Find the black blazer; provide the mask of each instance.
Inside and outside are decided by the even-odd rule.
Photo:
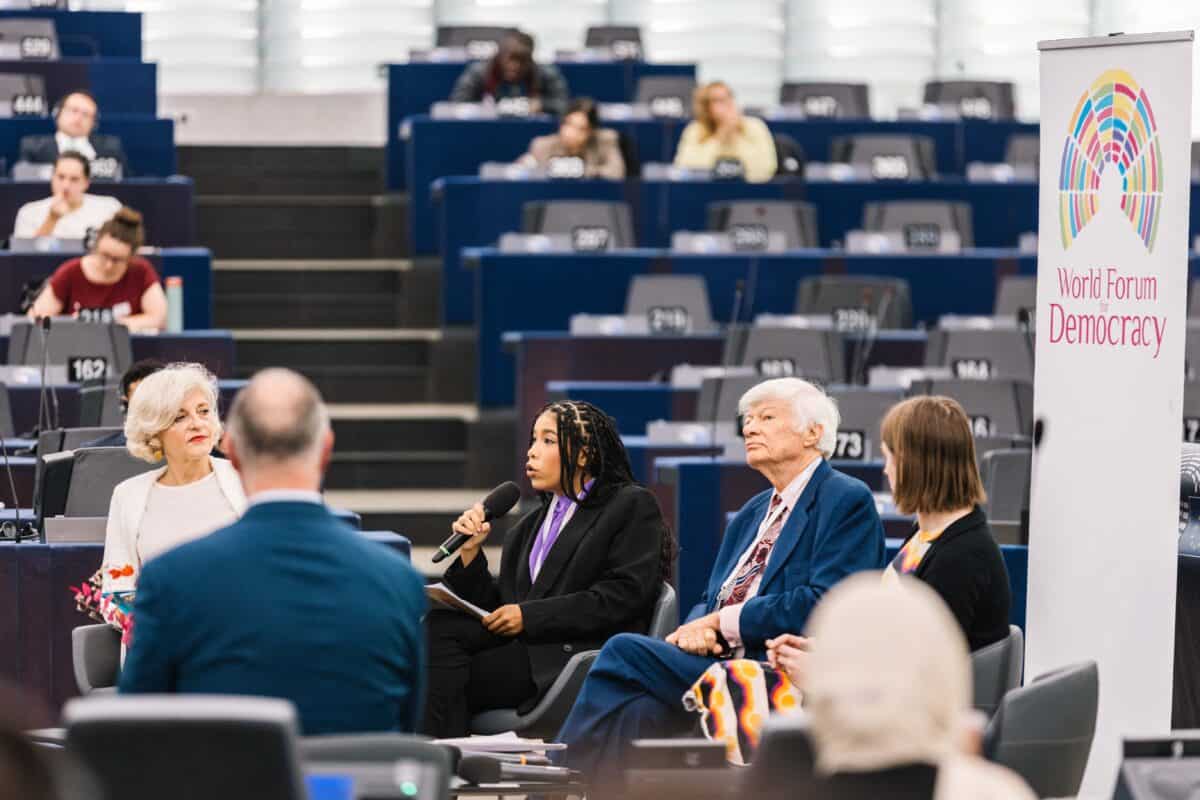
[[[986,515],[977,505],[971,513],[953,523],[933,542],[913,574],[934,588],[947,604],[961,627],[972,651],[1000,640],[1008,635],[1011,593],[1008,573],[999,547],[990,530]]]
[[[476,605],[491,610],[506,604],[520,604],[525,631],[519,637],[527,645],[532,677],[539,693],[526,704],[532,707],[576,652],[600,648],[609,637],[622,632],[646,633],[660,589],[662,543],[668,532],[655,496],[639,485],[627,484],[597,495],[592,502],[578,507],[548,553],[536,580],[531,583],[528,563],[531,546],[544,520],[548,503],[526,515],[508,532],[503,547],[498,578],[491,577],[482,552],[465,569],[457,558],[443,577],[452,590]]]
[[[26,135],[20,139],[20,160],[36,164],[53,163],[59,155],[57,142],[54,134]],[[126,158],[120,138],[112,135],[94,134],[89,137],[89,141],[95,150],[97,158],[113,158],[125,168]]]

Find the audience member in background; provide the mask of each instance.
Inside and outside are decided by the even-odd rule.
[[[221,436],[216,378],[199,364],[173,364],[144,378],[132,398],[124,424],[129,453],[151,463],[166,462],[162,467],[125,480],[114,489],[109,511],[102,567],[103,575],[102,592],[112,600],[102,612],[113,627],[128,630],[129,596],[137,586],[144,563],[168,550],[207,534],[236,520],[246,508],[246,499],[232,463],[210,455]]]
[[[760,119],[743,115],[729,86],[723,82],[717,81],[697,87],[693,100],[693,120],[684,130],[677,151],[674,164],[681,167],[702,170],[713,170],[721,160],[734,160],[740,162],[746,180],[750,182],[767,182],[775,175],[777,167],[776,149],[772,135],[765,122]]]
[[[98,158],[112,159],[123,167],[125,163],[125,154],[119,137],[95,133],[98,116],[98,106],[94,97],[86,91],[76,90],[64,96],[56,107],[55,122],[56,131],[53,135],[43,134],[23,136],[20,141],[20,161],[38,164],[54,163],[61,154],[72,151],[80,153],[90,162]]]
[[[556,67],[550,64],[538,64],[533,57],[535,46],[534,38],[525,32],[513,31],[502,40],[495,56],[489,61],[476,62],[468,66],[455,84],[449,99],[454,102],[477,103],[488,99],[499,101],[508,98],[527,98],[530,104],[529,113],[542,112],[560,116],[566,109],[569,93],[566,81]]]
[[[224,448],[238,471],[250,504],[241,521],[162,555],[145,566],[138,586],[132,642],[118,686],[121,693],[189,693],[257,695],[285,698],[296,704],[304,734],[368,731],[413,731],[420,721],[425,646],[420,622],[426,608],[423,580],[404,557],[368,539],[338,519],[325,507],[319,491],[332,454],[334,438],[326,408],[313,384],[293,371],[273,369],[258,373],[233,401]],[[145,383],[134,396],[135,406],[147,388]]]
[[[621,633],[606,644],[591,669],[575,705],[557,739],[569,745],[564,757],[569,765],[583,770],[594,784],[588,798],[600,798],[616,792],[627,747],[633,739],[665,737],[687,730],[694,720],[684,708],[680,697],[719,656],[733,655],[762,661],[767,640],[803,625],[815,605],[832,586],[856,571],[881,569],[885,558],[884,535],[871,492],[863,483],[832,469],[826,459],[832,455],[840,418],[835,403],[819,388],[795,377],[764,381],[746,392],[740,400],[748,464],[767,478],[772,487],[751,499],[729,523],[705,591],[682,625],[664,641]]]
[[[965,639],[954,619],[934,591],[911,578],[881,582],[877,574],[854,575],[831,591],[813,614],[806,631],[813,641],[805,698],[816,756],[817,790],[805,796],[833,800],[865,800],[881,797],[944,800],[1031,800],[1035,796],[1018,776],[979,757],[979,731],[973,727],[971,668]]]
[[[588,98],[577,98],[571,102],[562,118],[557,133],[535,138],[531,143],[528,152],[519,159],[519,163],[532,167],[547,169],[552,159],[569,157],[582,159],[584,170],[582,177],[620,180],[625,177],[625,165],[620,151],[617,131],[600,128],[595,101]]]
[[[977,467],[974,439],[969,419],[959,402],[947,397],[921,396],[908,399],[891,408],[882,422],[881,432],[884,467],[898,511],[918,517],[913,532],[886,570],[887,576],[910,574],[928,584],[943,598],[959,625],[972,651],[1005,638],[1009,633],[1011,590],[1005,562],[980,505],[986,499]]]
[[[31,319],[64,314],[102,322],[117,322],[137,331],[157,332],[165,326],[167,312],[167,300],[154,267],[136,253],[145,240],[141,214],[131,209],[121,206],[113,217],[100,226],[90,253],[82,257],[70,259],[58,267],[27,314]]]
[[[112,217],[122,206],[115,197],[88,194],[92,169],[87,158],[75,151],[67,151],[56,157],[50,184],[51,196],[42,200],[32,201],[21,206],[15,220],[12,239],[32,239],[40,237],[51,237],[68,240],[83,240],[90,230],[97,228]]]
[[[428,617],[430,644],[429,692],[424,733],[437,737],[466,736],[471,715],[492,708],[532,709],[574,653],[599,648],[609,636],[625,631],[647,631],[661,587],[671,568],[672,541],[654,495],[634,482],[628,457],[611,418],[589,403],[566,401],[546,406],[532,425],[525,473],[541,497],[541,506],[523,517],[505,537],[498,578],[491,577],[486,556],[480,550],[491,529],[480,504],[462,514],[452,530],[471,536],[443,578],[457,594],[492,613],[481,621],[455,610],[434,610]]]
[[[136,389],[145,378],[163,369],[167,365],[156,359],[144,359],[136,362],[130,366],[122,376],[120,384],[120,404],[123,417],[127,414],[131,397]],[[82,447],[125,447],[127,442],[123,428],[106,436],[84,443]]]
[[[974,441],[968,417],[959,403],[948,397],[922,396],[908,399],[891,408],[881,424],[884,467],[898,510],[918,516],[914,529],[883,574],[886,582],[910,574],[933,588],[951,610],[972,652],[1008,636],[1011,590],[1006,565],[979,503],[986,500],[977,468]],[[768,642],[768,662],[786,673],[794,684],[805,688],[813,643],[797,634],[785,634]]]

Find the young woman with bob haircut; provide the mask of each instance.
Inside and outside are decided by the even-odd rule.
[[[981,505],[986,499],[977,466],[974,438],[968,417],[959,402],[943,396],[921,396],[908,399],[891,408],[881,424],[885,470],[898,510],[917,516],[915,529],[886,570],[889,575],[909,574],[929,584],[948,604],[974,651],[1008,636],[1011,593],[1007,569]]]

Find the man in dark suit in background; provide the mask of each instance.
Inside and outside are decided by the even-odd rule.
[[[311,382],[289,370],[271,369],[258,373],[234,400],[224,449],[239,472],[250,505],[240,521],[147,562],[139,579],[133,613],[133,640],[119,681],[119,692],[241,694],[286,698],[296,704],[304,734],[370,731],[412,731],[420,720],[425,656],[421,620],[426,604],[422,579],[403,557],[367,539],[337,519],[325,508],[318,490],[332,453],[334,439],[326,409]]]
[[[65,95],[57,106],[55,117],[56,131],[53,135],[43,134],[21,137],[19,161],[37,164],[53,164],[61,153],[72,151],[81,153],[93,163],[93,170],[97,177],[113,177],[102,169],[97,169],[95,162],[99,159],[109,160],[119,166],[122,174],[126,171],[126,157],[119,137],[94,133],[98,116],[98,106],[93,96],[86,91],[78,90]]]

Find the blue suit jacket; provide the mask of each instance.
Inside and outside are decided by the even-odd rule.
[[[420,719],[425,664],[422,619],[426,606],[422,578],[401,555],[366,539],[319,504],[299,502],[274,502],[251,506],[237,523],[147,561],[139,578],[134,609],[133,640],[119,682],[120,693],[221,693],[281,697],[296,703],[304,734],[368,731],[414,731]]]
[[[801,633],[809,615],[824,593],[840,580],[856,571],[882,569],[885,565],[885,543],[883,530],[870,489],[860,481],[832,469],[826,460],[821,462],[792,510],[772,550],[755,597],[745,603],[739,618],[741,636],[749,658],[765,659],[765,640],[786,633]],[[721,588],[753,541],[767,512],[773,490],[767,490],[748,501],[729,524],[703,597],[688,616],[689,621],[716,610],[716,600]]]

